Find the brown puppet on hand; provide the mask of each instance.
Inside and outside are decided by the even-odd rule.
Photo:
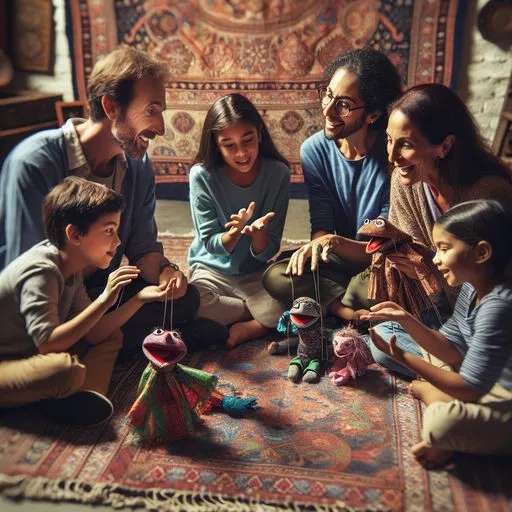
[[[399,304],[419,319],[423,310],[434,307],[430,297],[442,291],[439,281],[438,272],[432,261],[433,254],[430,248],[414,239],[409,235],[394,226],[382,217],[371,220],[367,219],[362,227],[358,230],[358,234],[371,237],[367,245],[366,252],[372,255],[371,269],[369,281],[368,294],[369,299],[380,301],[390,300]],[[407,273],[400,271],[397,265],[397,261],[406,261],[410,269]]]

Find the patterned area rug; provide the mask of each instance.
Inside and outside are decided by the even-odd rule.
[[[117,507],[142,507],[148,510],[247,511],[301,510],[340,511],[344,510],[443,511],[510,510],[512,495],[509,484],[511,460],[482,457],[458,457],[450,471],[426,472],[412,460],[409,450],[418,438],[420,411],[418,404],[407,392],[406,383],[375,366],[356,383],[340,388],[333,386],[325,376],[318,385],[293,384],[286,379],[288,356],[268,356],[265,339],[245,344],[231,351],[206,351],[192,355],[188,364],[219,375],[220,390],[227,394],[257,395],[260,408],[244,419],[236,419],[220,413],[209,414],[190,440],[151,449],[139,446],[126,425],[125,417],[134,399],[137,384],[145,364],[143,360],[117,367],[112,381],[111,396],[116,412],[111,424],[85,430],[53,424],[33,407],[0,413],[0,494],[7,497],[79,502]],[[190,237],[163,237],[168,257],[183,265]]]
[[[197,150],[200,133],[206,112],[217,97],[237,90],[248,96],[260,110],[278,147],[292,164],[292,182],[303,182],[299,160],[299,146],[306,138],[322,128],[323,122],[317,99],[316,89],[324,80],[324,69],[337,55],[349,49],[370,46],[385,52],[397,66],[406,86],[435,81],[449,85],[455,81],[459,35],[465,2],[461,0],[255,0],[102,0],[78,0],[66,3],[71,24],[69,32],[72,42],[76,89],[81,101],[86,99],[86,80],[96,60],[121,43],[144,49],[168,63],[172,77],[167,89],[166,135],[157,138],[150,148],[158,183],[186,184],[186,172]]]
[[[8,497],[80,502],[99,505],[143,507],[147,510],[229,511],[278,510],[340,510],[444,511],[509,510],[510,503],[505,496],[511,468],[491,460],[460,460],[453,474],[444,471],[427,473],[413,462],[408,450],[418,437],[418,405],[408,394],[405,384],[374,367],[354,385],[337,388],[324,377],[319,385],[293,384],[286,379],[287,356],[267,356],[265,343],[258,341],[246,344],[232,351],[206,352],[195,355],[188,364],[219,374],[222,390],[226,393],[237,391],[258,396],[261,408],[248,418],[236,420],[218,412],[204,416],[204,422],[190,440],[151,449],[139,447],[125,424],[125,416],[134,399],[136,386],[146,362],[140,361],[128,368],[117,368],[112,385],[112,399],[116,412],[111,424],[86,430],[54,424],[30,408],[4,413],[0,419],[0,494]]]

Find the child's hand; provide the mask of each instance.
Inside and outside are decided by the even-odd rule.
[[[188,284],[187,278],[185,276],[182,271],[176,271],[173,275],[169,282],[169,286],[167,292],[167,298],[175,300],[179,299],[184,296],[187,290]]]
[[[395,303],[390,301],[386,301],[371,307],[369,312],[360,316],[360,320],[366,320],[370,321],[375,320],[387,320],[399,322],[404,320],[409,315],[402,307]]]
[[[392,335],[389,342],[390,354],[393,358],[397,360],[401,360],[403,355],[403,350],[401,349],[396,345],[397,339],[396,335]]]
[[[251,202],[246,210],[245,208],[240,209],[238,213],[230,216],[231,220],[225,224],[225,228],[229,228],[230,233],[234,233],[241,232],[244,227],[253,215],[256,206],[255,202]]]
[[[418,276],[416,272],[416,267],[410,259],[404,255],[397,253],[391,253],[386,255],[387,258],[392,261],[397,270],[412,279],[418,280]]]
[[[137,297],[144,303],[159,301],[164,301],[167,295],[171,288],[171,279],[167,284],[157,285],[150,285],[145,287],[137,293]]]
[[[383,352],[389,356],[397,360],[401,360],[403,352],[396,344],[397,339],[396,335],[392,335],[388,344],[373,328],[369,328],[369,333],[372,341],[376,348]]]
[[[111,273],[110,273],[104,290],[98,298],[103,302],[111,306],[115,304],[123,287],[130,283],[139,276],[140,270],[135,266],[124,265],[120,267]]]
[[[256,220],[249,226],[246,225],[241,232],[244,235],[251,236],[255,233],[263,231],[266,229],[271,218],[275,216],[275,212],[270,212]]]
[[[365,309],[361,309],[359,310],[354,311],[352,319],[355,325],[358,325],[364,321],[368,314],[371,312]]]
[[[187,279],[181,270],[173,270],[169,268],[170,274],[165,273],[161,273],[159,286],[165,288],[169,285],[168,288],[168,299],[178,299],[184,296],[187,290],[188,284]]]

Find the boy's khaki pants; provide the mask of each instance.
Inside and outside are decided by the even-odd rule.
[[[121,330],[117,330],[105,339],[95,344],[89,344],[81,340],[71,347],[69,352],[58,353],[40,354],[24,359],[0,361],[0,408],[6,408],[20,406],[39,401],[43,399],[65,397],[79,390],[92,390],[106,395],[110,381],[114,364],[123,341]]]
[[[496,383],[487,394],[481,397],[477,403],[470,403],[454,400],[447,402],[434,402],[426,408],[423,417],[422,440],[429,445],[441,449],[468,453],[483,454],[499,453],[501,454],[512,453],[512,392]],[[430,354],[424,352],[424,358],[434,365],[449,371],[450,367]]]

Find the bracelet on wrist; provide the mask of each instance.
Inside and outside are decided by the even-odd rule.
[[[166,262],[160,266],[159,270],[159,274],[161,274],[165,268],[172,268],[175,272],[178,271],[179,271],[179,266],[174,263],[170,262]]]

